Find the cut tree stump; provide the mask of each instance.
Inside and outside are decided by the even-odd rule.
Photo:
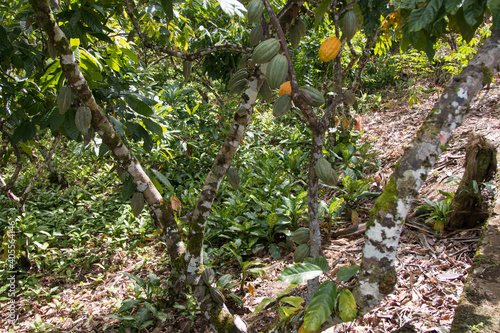
[[[466,148],[465,169],[463,177],[456,192],[451,204],[453,210],[448,220],[447,229],[454,230],[464,228],[475,228],[489,216],[488,207],[483,201],[481,195],[481,183],[490,180],[496,171],[497,164],[495,147],[485,137],[471,132]]]
[[[450,333],[475,332],[482,332],[486,333],[495,332],[500,332],[500,197],[497,193],[494,205],[490,217],[483,228],[483,235],[473,261],[473,265],[470,271],[459,305],[456,310]],[[496,179],[497,188],[500,184],[500,175],[497,174]]]

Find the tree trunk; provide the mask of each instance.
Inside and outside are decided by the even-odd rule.
[[[454,230],[462,228],[474,228],[489,216],[488,207],[483,207],[481,195],[481,182],[488,181],[493,175],[496,170],[496,148],[485,138],[472,132],[466,147],[465,168],[465,172],[451,204],[453,210],[449,219],[447,228]]]
[[[493,30],[492,34],[463,71],[453,79],[444,92],[404,153],[397,165],[384,191],[371,210],[366,232],[359,282],[354,292],[361,314],[365,313],[377,305],[385,296],[393,291],[397,280],[395,265],[396,252],[404,221],[411,204],[439,156],[445,148],[453,132],[465,119],[468,113],[468,106],[484,85],[488,84],[498,69],[500,62],[500,30]]]
[[[316,174],[315,167],[318,160],[322,155],[322,151],[324,140],[324,131],[317,132],[313,130],[312,133],[312,143],[310,155],[308,175],[308,212],[310,236],[310,256],[314,258],[320,254],[321,250],[321,232],[319,223],[318,208],[318,192],[319,182]],[[309,303],[312,297],[319,285],[319,278],[315,278],[307,281],[307,292],[306,303]]]

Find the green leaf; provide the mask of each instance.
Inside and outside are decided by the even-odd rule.
[[[281,252],[279,248],[276,243],[273,243],[269,244],[269,251],[272,257],[276,260],[280,259],[281,257]]]
[[[12,137],[12,144],[16,144],[21,141],[27,141],[36,134],[36,128],[29,120],[25,120],[15,129],[13,134]]]
[[[128,277],[136,282],[137,284],[138,285],[145,290],[147,289],[147,285],[145,281],[142,279],[130,273],[126,272],[122,272],[122,274]]]
[[[123,312],[131,309],[135,307],[145,300],[142,299],[129,299],[125,301],[124,301],[122,305],[118,310],[118,312]]]
[[[339,280],[340,281],[347,281],[359,271],[360,267],[361,266],[355,265],[351,265],[353,266],[344,266],[339,269],[337,273],[337,277]]]
[[[218,287],[225,288],[226,286],[232,282],[232,275],[230,274],[225,274],[218,279],[217,284]]]
[[[274,227],[278,221],[278,215],[276,213],[272,213],[268,215],[266,219],[266,222],[271,229],[274,228]]]
[[[483,15],[484,9],[482,2],[478,2],[478,0],[465,0],[462,7],[464,12],[464,16],[465,20],[469,26],[473,27],[478,21],[479,18]]]
[[[65,114],[61,114],[54,108],[51,113],[49,119],[49,126],[51,131],[53,132],[57,132],[63,123],[66,116]]]
[[[219,4],[223,12],[232,17],[236,15],[240,17],[244,17],[247,11],[243,4],[236,0],[218,0]]]
[[[122,123],[117,119],[112,116],[110,116],[111,121],[115,130],[120,138],[123,138],[124,133],[124,127]]]
[[[336,200],[332,202],[331,203],[329,207],[329,215],[331,215],[340,208],[343,202],[344,202],[344,198],[342,196],[341,198]]]
[[[276,300],[273,298],[264,298],[257,307],[256,307],[254,312],[252,313],[257,313],[263,310],[266,305]]]
[[[306,309],[304,316],[304,331],[307,332],[318,330],[332,313],[334,308],[337,295],[337,289],[336,284],[332,281],[326,281],[319,286]]]
[[[66,133],[71,139],[76,140],[80,134],[80,132],[76,126],[75,121],[75,113],[73,109],[69,109],[66,113],[66,115],[64,123],[64,129]]]
[[[286,303],[292,306],[297,308],[301,308],[302,307],[301,305],[304,301],[305,300],[301,297],[295,296],[287,296],[289,297],[284,297],[280,299],[281,304],[282,303]]]
[[[319,267],[324,271],[322,272],[328,272],[330,269],[328,262],[324,256],[319,255],[314,258],[306,258],[305,261],[306,263],[310,263],[315,265]]]
[[[142,307],[137,311],[136,316],[136,320],[137,322],[142,324],[143,323],[148,319],[151,312],[147,307]]]
[[[424,7],[422,7],[411,12],[409,19],[409,32],[418,31],[424,29],[431,25],[431,24],[435,19],[438,13],[438,12],[442,5],[444,0],[432,0]]]
[[[148,281],[150,286],[158,286],[160,285],[160,281],[158,277],[153,273],[150,273],[148,276]]]
[[[128,105],[136,112],[142,115],[147,116],[151,115],[154,113],[150,106],[143,101],[137,97],[133,95],[125,95],[124,97]]]
[[[167,20],[172,20],[173,18],[173,0],[161,0],[161,4],[166,16],[169,19]]]
[[[139,59],[135,53],[129,49],[127,48],[121,48],[122,53],[126,55],[129,59],[136,63],[139,63]]]
[[[147,129],[151,132],[161,137],[163,136],[163,127],[149,118],[146,118],[142,120],[146,128]]]
[[[331,3],[331,0],[323,0],[319,6],[317,7],[315,15],[315,27],[316,27],[320,24],[321,20],[322,19]]]
[[[156,177],[161,183],[167,187],[170,192],[174,192],[174,188],[170,182],[169,182],[168,178],[163,175],[160,171],[153,169],[151,169],[151,170]]]
[[[351,321],[355,319],[357,315],[356,301],[351,291],[347,289],[343,289],[340,294],[338,302],[339,311],[339,315],[341,319],[345,322]]]
[[[279,277],[279,280],[290,283],[294,284],[298,284],[302,282],[316,278],[323,274],[322,268],[314,264],[308,263],[301,263],[288,266],[282,271]]]
[[[500,1],[496,0],[487,0],[487,6],[492,15],[493,19],[493,24],[491,28],[492,29],[500,29]]]
[[[157,312],[158,312],[156,308],[152,304],[148,302],[144,302],[145,307],[156,317]]]
[[[446,12],[447,14],[454,15],[458,10],[462,4],[463,0],[447,0],[445,4]]]

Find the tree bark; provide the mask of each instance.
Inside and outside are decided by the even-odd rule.
[[[411,204],[439,156],[446,146],[454,130],[464,121],[468,114],[468,106],[484,85],[488,84],[497,71],[500,64],[500,30],[493,30],[492,34],[463,71],[453,79],[444,92],[404,153],[397,165],[384,191],[371,210],[366,232],[359,280],[354,292],[361,314],[365,313],[377,305],[385,296],[393,291],[397,280],[395,265],[396,252],[404,221]]]

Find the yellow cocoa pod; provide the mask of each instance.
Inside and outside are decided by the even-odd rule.
[[[284,94],[291,94],[291,82],[289,81],[287,81],[282,84],[281,85],[279,89],[279,96],[283,95]]]
[[[321,45],[319,51],[319,57],[321,61],[326,62],[330,61],[335,58],[338,54],[340,50],[341,44],[340,40],[337,37],[333,36],[324,41]]]

